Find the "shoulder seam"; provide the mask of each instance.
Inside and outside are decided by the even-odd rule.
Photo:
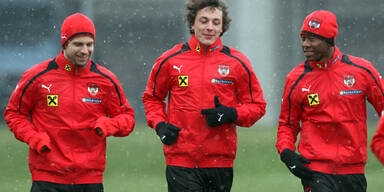
[[[40,72],[31,79],[29,80],[27,84],[24,88],[20,97],[19,102],[19,111],[18,109],[19,113],[21,109],[22,99],[26,91],[33,82],[34,81],[39,77],[44,74],[51,70],[58,69],[58,66],[55,60],[57,58],[55,58],[51,60],[48,65],[46,69]]]
[[[191,50],[188,44],[188,42],[187,42],[183,44],[180,50],[172,54],[164,59],[160,64],[159,68],[156,73],[155,76],[155,78],[153,82],[154,84],[153,89],[152,96],[155,96],[156,84],[156,80],[161,69],[164,63],[168,60],[173,57],[189,50]]]
[[[250,71],[243,61],[239,58],[231,54],[231,51],[229,47],[224,45],[223,46],[223,47],[221,51],[219,52],[223,52],[222,53],[237,60],[242,64],[243,68],[247,71],[249,79],[249,87],[250,95],[252,103],[254,102],[252,92],[252,86],[251,75]]]
[[[297,85],[299,82],[305,75],[313,70],[310,66],[309,64],[309,60],[308,62],[307,60],[304,66],[304,71],[295,82],[292,86],[288,95],[288,106],[289,104],[288,111],[288,124],[290,124],[290,120],[291,104],[291,100],[290,98],[293,90]]]
[[[375,82],[376,84],[379,88],[383,96],[384,96],[384,93],[382,89],[378,83],[377,79],[376,79],[371,71],[367,68],[360,65],[358,65],[352,62],[347,55],[343,55],[342,58],[341,62],[345,63],[352,66],[362,69],[369,73],[372,78]]]
[[[122,101],[121,94],[116,83],[111,77],[104,73],[100,71],[97,67],[96,63],[92,61],[91,60],[91,64],[90,71],[91,71],[95,73],[99,74],[104,77],[108,79],[114,86],[116,92],[119,98],[120,106],[124,105],[123,104]]]

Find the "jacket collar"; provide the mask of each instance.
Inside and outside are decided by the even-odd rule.
[[[204,53],[203,46],[205,45],[201,45],[197,38],[196,38],[194,34],[193,34],[190,39],[188,43],[193,52],[198,53],[196,54],[213,54],[218,52],[222,50],[223,47],[222,42],[220,36],[215,43],[207,47],[206,52],[207,53]]]
[[[79,74],[83,73],[87,71],[89,71],[89,69],[91,65],[91,60],[88,60],[88,64],[86,66],[82,67],[81,68],[77,67],[68,61],[65,57],[63,52],[62,50],[58,56],[57,56],[55,60],[59,67],[59,69],[66,71],[70,73],[75,73]]]
[[[332,67],[336,62],[341,60],[342,58],[342,54],[336,45],[335,47],[334,45],[334,52],[332,58],[328,59],[326,62],[312,61],[310,62],[310,66],[313,68],[322,69],[326,69]]]

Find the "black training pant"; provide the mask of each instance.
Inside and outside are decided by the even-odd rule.
[[[31,192],[103,192],[103,185],[102,183],[88,184],[62,184],[49,182],[41,181],[33,181],[32,184]]]
[[[364,174],[350,174],[338,175],[328,174],[317,172],[315,172],[313,179],[307,180],[302,180],[302,184],[305,192],[366,192],[367,186],[366,178]]]
[[[166,177],[168,185],[168,192],[230,192],[232,186],[233,176],[233,168],[189,168],[173,166],[166,166]]]

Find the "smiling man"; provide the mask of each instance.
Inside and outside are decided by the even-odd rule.
[[[305,192],[317,191],[328,192],[365,192],[367,187],[364,171],[367,157],[366,99],[371,103],[379,115],[384,106],[383,83],[382,77],[371,63],[361,58],[342,54],[335,43],[338,32],[338,27],[336,17],[332,12],[321,10],[309,14],[304,20],[300,34],[303,52],[306,60],[290,72],[287,76],[281,106],[281,111],[278,128],[276,146],[283,162],[294,175],[301,179]],[[300,132],[300,139],[298,146],[300,154],[296,153],[295,143]]]
[[[142,98],[144,103],[148,125],[154,129],[162,142],[166,161],[166,176],[168,184],[168,191],[173,192],[199,192],[206,191],[227,192],[231,189],[233,177],[233,162],[236,156],[237,144],[236,126],[250,127],[264,115],[266,105],[259,82],[254,73],[250,61],[240,52],[230,47],[223,45],[220,37],[228,29],[230,20],[226,5],[220,0],[189,0],[187,4],[187,11],[185,18],[192,35],[189,42],[177,45],[160,56],[155,63],[148,80],[147,86]],[[167,97],[169,102],[164,102]]]
[[[29,145],[29,166],[33,181],[31,192],[79,192],[103,192],[103,174],[105,166],[106,136],[112,136],[121,137],[129,135],[135,126],[134,113],[128,102],[117,78],[112,72],[90,60],[95,44],[95,28],[93,22],[83,14],[77,13],[66,18],[62,24],[61,33],[61,44],[63,49],[57,57],[43,62],[24,72],[10,99],[9,103],[4,114],[6,122],[17,139]]]

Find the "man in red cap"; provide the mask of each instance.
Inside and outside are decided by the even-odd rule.
[[[326,192],[366,192],[366,180],[364,174],[364,169],[367,157],[366,99],[370,102],[378,113],[384,109],[384,97],[382,77],[371,63],[361,58],[342,54],[335,43],[338,32],[338,27],[335,15],[328,11],[321,10],[313,12],[306,17],[302,26],[300,34],[302,42],[302,48],[306,60],[296,67],[287,75],[282,99],[281,110],[278,128],[276,146],[282,160],[293,174],[301,179],[305,192],[315,192],[319,191]],[[296,153],[296,142],[299,132],[300,136],[298,147],[300,154]]]
[[[29,145],[29,166],[33,181],[31,192],[54,191],[79,191],[88,192],[103,191],[103,174],[105,167],[106,137],[111,136],[121,137],[129,135],[133,129],[135,124],[134,113],[127,100],[118,79],[112,72],[90,60],[91,55],[94,49],[95,29],[93,22],[84,15],[77,13],[66,18],[62,24],[61,33],[61,42],[63,49],[57,57],[50,59],[32,67],[23,74],[11,97],[4,113],[6,123],[17,139]]]

